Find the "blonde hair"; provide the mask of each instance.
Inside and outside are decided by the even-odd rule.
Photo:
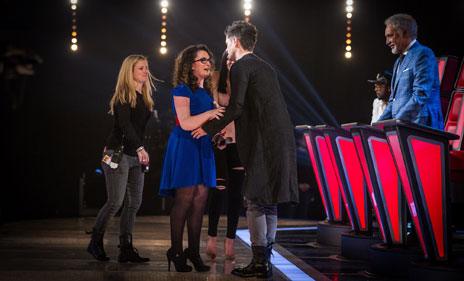
[[[137,95],[135,87],[133,72],[136,63],[143,60],[148,61],[146,57],[142,55],[130,55],[123,60],[119,73],[115,91],[110,101],[110,108],[109,113],[114,115],[114,106],[118,103],[122,104],[129,103],[132,108],[135,108]],[[142,87],[142,94],[144,102],[147,108],[151,111],[153,110],[154,102],[152,96],[153,90],[156,90],[153,81],[155,79],[148,70],[148,79],[144,83]]]

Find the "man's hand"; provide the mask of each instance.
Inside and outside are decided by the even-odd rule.
[[[192,137],[196,139],[200,139],[199,138],[204,136],[208,134],[200,127],[196,129],[191,132]]]

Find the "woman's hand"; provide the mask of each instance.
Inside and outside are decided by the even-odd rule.
[[[224,116],[225,108],[223,107],[219,107],[215,109],[213,109],[208,111],[209,116],[208,120],[219,119]]]
[[[137,153],[139,161],[140,164],[144,165],[148,165],[149,163],[149,156],[147,152],[146,152],[144,148],[143,148],[139,150],[138,149]]]
[[[192,137],[196,139],[198,139],[203,136],[207,135],[207,133],[200,127],[196,129],[191,132]]]

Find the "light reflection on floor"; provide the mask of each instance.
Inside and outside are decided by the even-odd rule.
[[[273,250],[271,260],[272,264],[290,280],[294,280],[296,281],[303,280],[316,280],[301,270],[296,266],[284,257],[277,252],[278,251]],[[248,229],[238,229],[236,233],[237,237],[238,237],[246,244],[251,247],[250,235]],[[315,225],[314,227],[310,227],[280,228],[276,231],[308,230],[316,230],[317,228]]]

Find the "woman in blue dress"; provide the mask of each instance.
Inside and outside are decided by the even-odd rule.
[[[160,196],[174,196],[174,203],[170,213],[171,235],[171,248],[167,251],[168,269],[173,260],[177,272],[189,272],[193,268],[186,264],[187,258],[191,261],[197,271],[207,271],[211,268],[204,264],[199,254],[201,226],[208,193],[207,189],[216,187],[216,177],[214,153],[210,136],[205,136],[195,140],[190,133],[209,120],[218,119],[223,116],[224,108],[214,106],[213,99],[210,93],[212,88],[211,75],[214,69],[213,55],[206,45],[192,45],[184,49],[176,58],[173,79],[173,110],[176,115],[176,125],[169,138],[165,155],[161,177]],[[188,248],[183,250],[182,242],[185,222],[187,222],[188,234]]]

